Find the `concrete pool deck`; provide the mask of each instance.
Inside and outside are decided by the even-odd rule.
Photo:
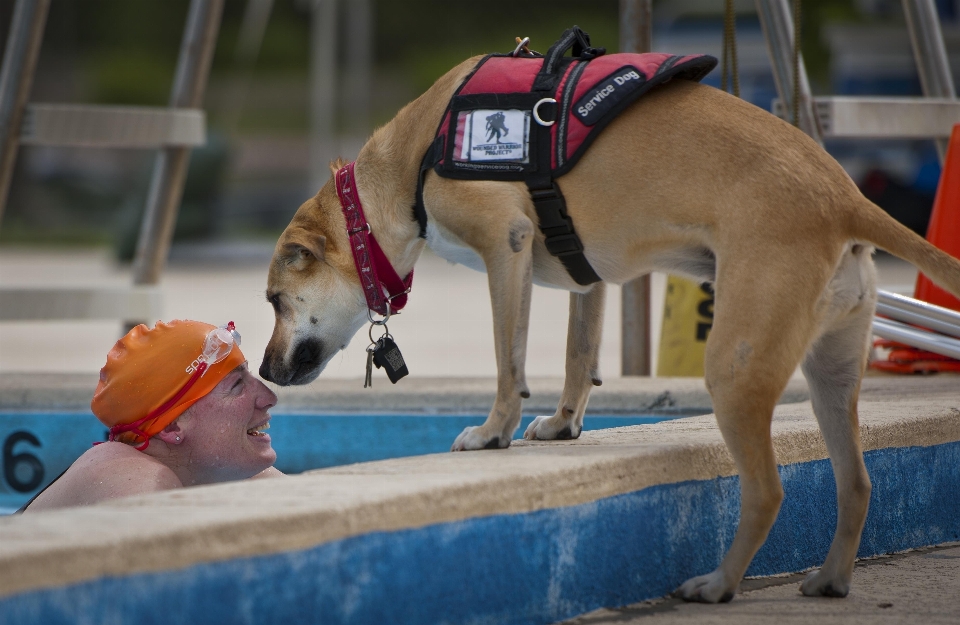
[[[738,488],[732,465],[711,415],[635,427],[584,433],[578,441],[516,444],[508,450],[423,456],[331,468],[278,480],[184,489],[75,509],[0,519],[0,613],[17,622],[140,621],[160,588],[178,594],[167,621],[218,622],[322,621],[327,622],[552,622],[594,610],[663,596],[687,576],[708,571],[718,562],[735,528]],[[861,435],[875,489],[860,555],[864,557],[960,540],[960,376],[865,378],[860,404]],[[775,445],[787,496],[777,525],[748,573],[759,576],[803,570],[821,563],[835,523],[832,475],[802,382],[793,383],[776,412]],[[410,380],[413,384],[364,391],[358,381],[333,380],[298,389],[280,389],[281,407],[335,410],[366,409],[487,410],[494,380]],[[594,391],[590,412],[637,410],[672,398],[675,408],[701,408],[706,397],[701,379],[614,379]],[[91,376],[4,376],[0,386],[1,408],[70,407],[89,400]],[[553,408],[562,381],[537,378],[527,409]],[[721,606],[697,612],[697,622],[724,614]]]
[[[858,561],[855,569],[851,594],[843,600],[813,599],[801,596],[798,589],[805,573],[746,580],[741,586],[742,593],[730,604],[721,606],[687,603],[672,597],[653,600],[617,609],[601,609],[563,623],[571,625],[768,625],[773,617],[781,624],[850,625],[891,625],[921,623],[925,625],[956,625],[960,612],[960,542]]]

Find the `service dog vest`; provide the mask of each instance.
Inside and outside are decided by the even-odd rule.
[[[706,55],[681,56],[657,53],[605,55],[605,49],[590,47],[590,37],[576,26],[566,31],[544,56],[518,48],[511,54],[491,54],[483,58],[456,91],[437,130],[436,138],[422,161],[414,212],[420,224],[420,237],[426,237],[427,216],[422,201],[423,174],[432,167],[439,176],[461,179],[524,180],[530,191],[549,253],[558,257],[578,284],[585,285],[601,280],[583,254],[583,247],[569,218],[561,190],[554,179],[570,171],[605,126],[635,100],[654,87],[675,78],[699,81],[717,65],[717,59]],[[572,57],[563,56],[572,47]]]

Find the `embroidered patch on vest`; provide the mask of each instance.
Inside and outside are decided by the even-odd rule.
[[[577,101],[574,106],[574,111],[578,119],[586,125],[593,125],[601,119],[618,103],[646,82],[646,77],[635,67],[628,65],[620,68],[604,79]]]
[[[461,162],[487,162],[492,161],[522,163],[529,163],[529,152],[531,112],[518,109],[495,110],[487,109],[478,109],[470,111],[460,111],[458,118],[456,143],[454,149],[454,159]]]

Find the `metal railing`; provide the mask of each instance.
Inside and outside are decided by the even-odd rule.
[[[915,299],[881,290],[878,294],[877,313],[890,319],[875,317],[873,324],[873,333],[883,338],[960,360],[960,313]]]

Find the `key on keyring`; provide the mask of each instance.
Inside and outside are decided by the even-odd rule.
[[[377,342],[376,346],[372,352],[373,363],[379,368],[383,368],[391,382],[395,384],[399,380],[408,374],[408,370],[400,350],[390,336],[384,335]]]

